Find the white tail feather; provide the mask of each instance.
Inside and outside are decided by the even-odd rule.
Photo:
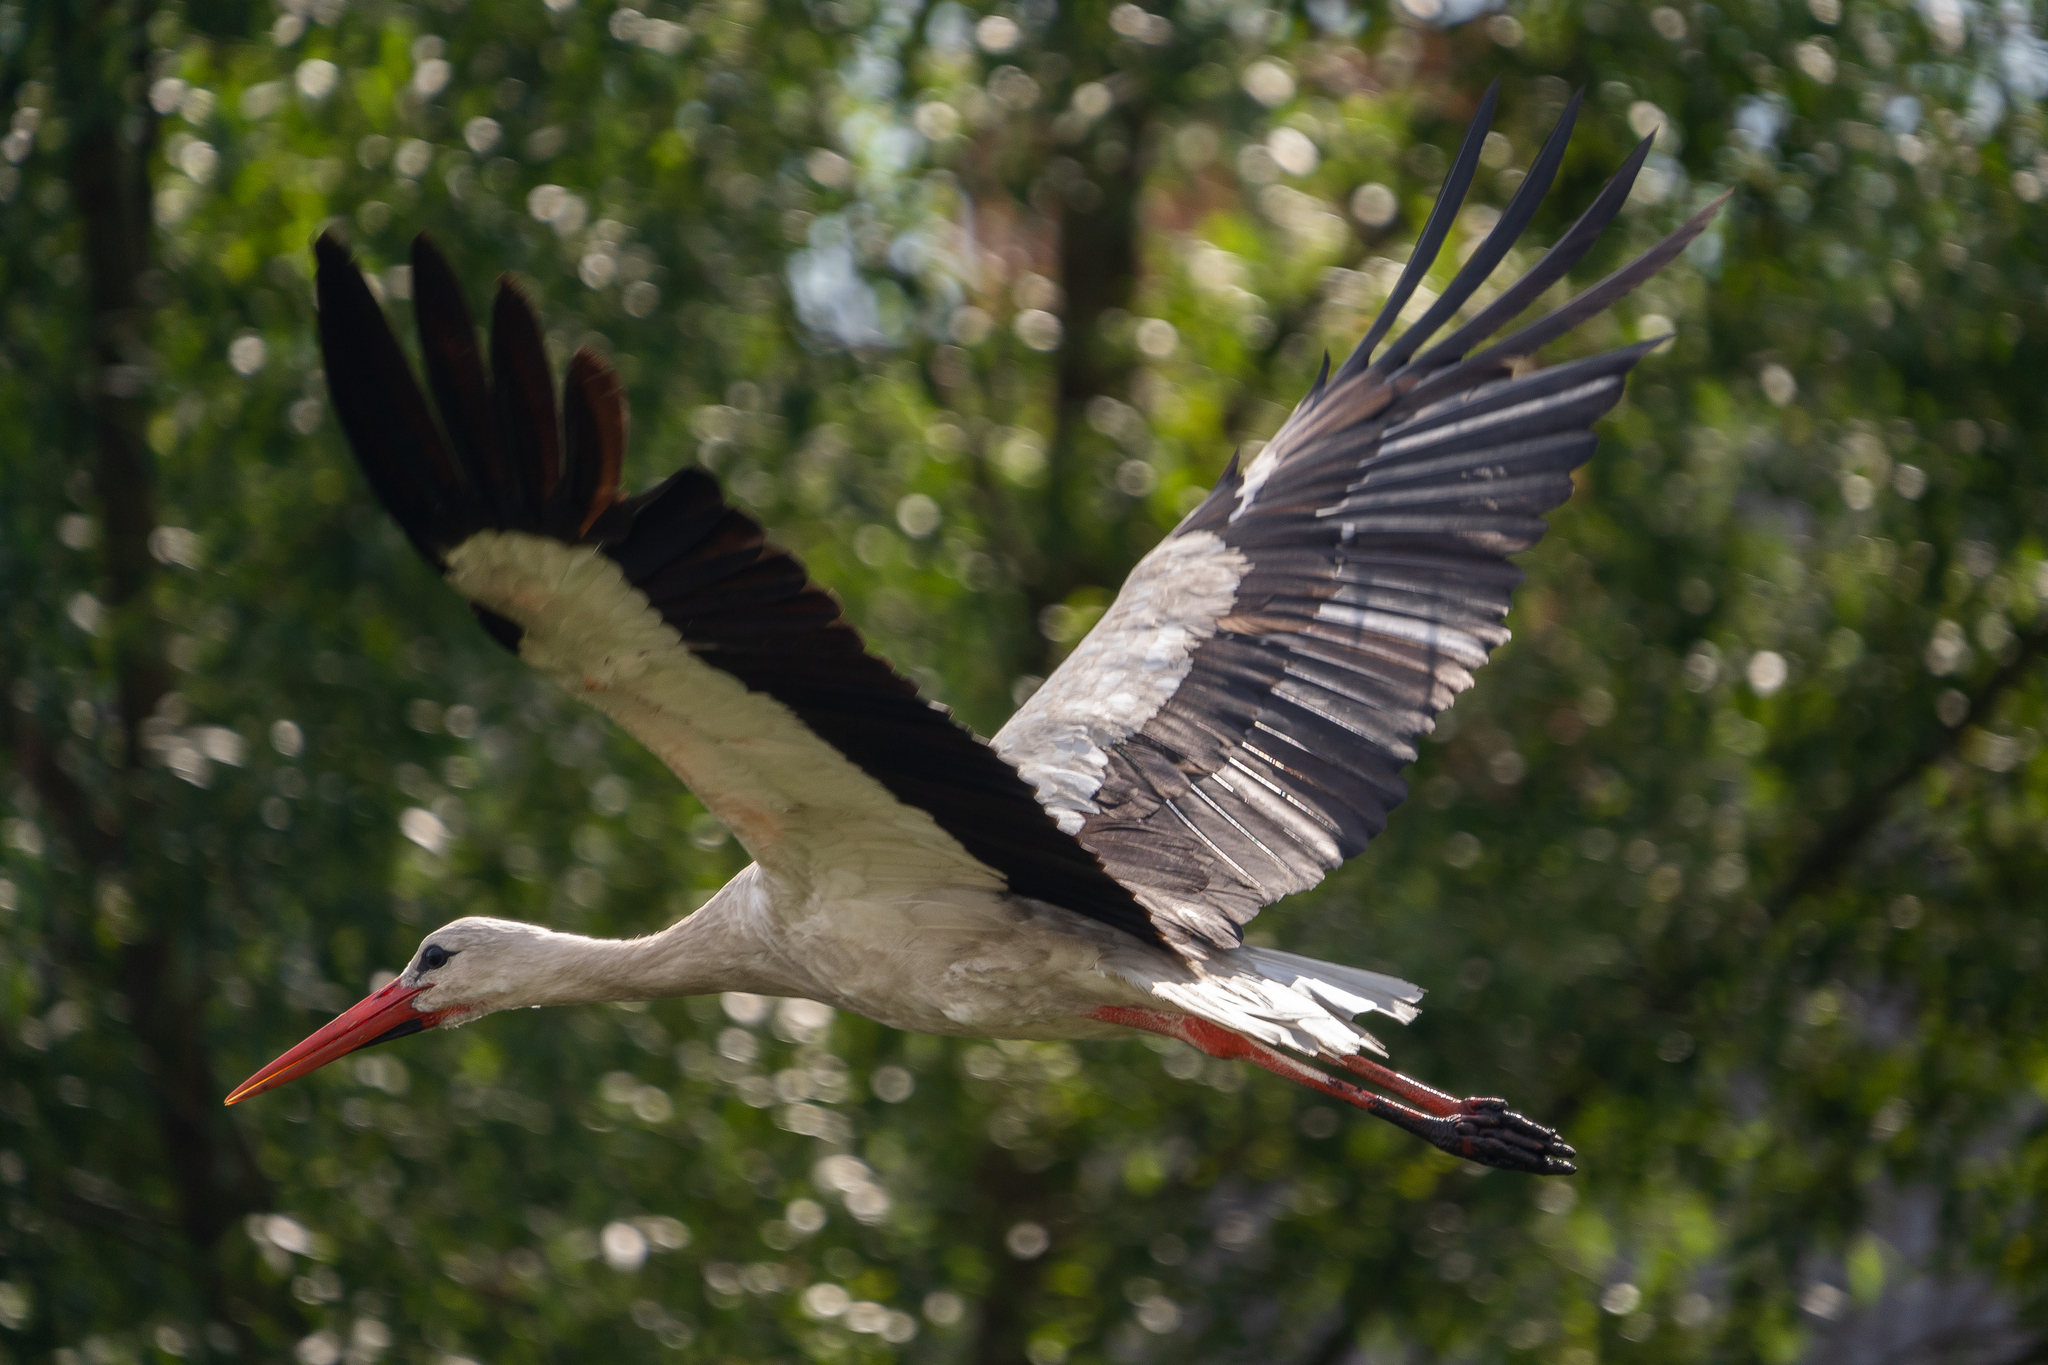
[[[1376,1012],[1404,1024],[1415,1018],[1422,988],[1398,978],[1271,949],[1245,946],[1192,965],[1192,975],[1176,979],[1152,978],[1138,981],[1147,991],[1176,1008],[1269,1045],[1285,1047],[1310,1056],[1342,1057],[1368,1051],[1384,1057],[1386,1048],[1352,1020]]]
[[[1402,979],[1356,967],[1326,962],[1291,953],[1246,945],[1234,955],[1249,959],[1262,976],[1315,994],[1354,1016],[1374,1009],[1405,1025],[1420,1014],[1415,1004],[1425,994],[1423,988]]]

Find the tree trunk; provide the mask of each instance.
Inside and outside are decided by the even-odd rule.
[[[1045,558],[1047,569],[1040,582],[1034,609],[1063,600],[1074,589],[1086,586],[1116,587],[1128,568],[1121,543],[1111,547],[1079,530],[1100,519],[1091,515],[1086,503],[1095,495],[1088,416],[1091,400],[1126,392],[1133,372],[1132,362],[1103,337],[1103,318],[1114,310],[1128,310],[1134,297],[1139,260],[1140,141],[1144,132],[1142,109],[1121,105],[1106,115],[1081,154],[1121,147],[1113,156],[1123,163],[1098,172],[1065,194],[1058,226],[1059,279],[1065,296],[1062,341],[1057,358],[1055,427],[1049,452]]]
[[[72,811],[68,833],[91,868],[93,898],[102,915],[114,901],[131,927],[112,936],[128,939],[101,968],[124,995],[169,1183],[176,1194],[175,1223],[198,1257],[200,1292],[221,1317],[214,1249],[224,1231],[267,1200],[263,1178],[222,1108],[203,1027],[211,985],[204,967],[206,891],[201,877],[183,872],[158,854],[161,814],[144,767],[143,728],[171,687],[163,630],[152,597],[156,470],[146,438],[152,367],[147,279],[153,255],[149,160],[155,144],[156,118],[147,101],[154,4],[99,0],[53,7],[57,104],[71,125],[69,189],[81,222],[90,317],[86,351],[75,368],[92,443],[75,454],[88,471],[103,522],[102,608],[122,740],[97,802],[84,792],[54,793],[51,805]],[[62,776],[53,765],[37,765],[47,788]],[[95,935],[77,937],[87,954]]]

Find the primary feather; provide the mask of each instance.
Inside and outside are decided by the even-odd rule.
[[[995,749],[1035,782],[1041,800],[1139,901],[1167,940],[1193,955],[1238,945],[1242,927],[1265,904],[1310,886],[1365,847],[1406,792],[1399,770],[1416,758],[1416,744],[1508,633],[1502,623],[1520,574],[1507,557],[1534,544],[1546,528],[1541,516],[1570,496],[1572,470],[1594,452],[1591,424],[1618,402],[1627,370],[1662,338],[1516,377],[1515,364],[1650,277],[1705,228],[1712,206],[1605,281],[1476,355],[1466,353],[1508,323],[1580,259],[1620,210],[1650,144],[1640,144],[1582,218],[1533,268],[1446,339],[1423,349],[1483,283],[1530,220],[1557,170],[1580,102],[1575,96],[1496,224],[1418,323],[1376,353],[1443,243],[1476,167],[1494,97],[1489,90],[1401,277],[1360,345],[1332,377],[1327,370],[1272,440],[1242,469],[1235,461],[1205,501],[1140,564],[1098,627],[995,737]]]

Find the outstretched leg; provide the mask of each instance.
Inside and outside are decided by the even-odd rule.
[[[1457,1099],[1358,1056],[1339,1058],[1346,1068],[1410,1102],[1397,1103],[1220,1026],[1186,1014],[1107,1005],[1090,1012],[1094,1019],[1156,1033],[1183,1041],[1208,1055],[1227,1060],[1244,1060],[1377,1116],[1453,1155],[1495,1167],[1539,1174],[1573,1174],[1575,1151],[1553,1131],[1509,1110],[1500,1099]]]

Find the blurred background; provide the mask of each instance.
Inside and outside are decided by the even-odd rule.
[[[2007,0],[1373,2],[922,0],[7,0],[0,8],[0,1357],[0,1361],[817,1362],[2020,1362],[2048,1353],[2043,713],[2048,52],[2038,4]],[[1360,333],[1397,272],[1481,91],[1499,78],[1503,112],[1436,284],[1492,220],[1574,87],[1588,99],[1559,187],[1503,278],[1553,239],[1642,135],[1657,149],[1584,285],[1729,187],[1732,203],[1681,262],[1546,359],[1664,333],[1528,570],[1508,645],[1425,747],[1409,801],[1368,855],[1253,925],[1254,940],[1396,971],[1431,988],[1422,1019],[1387,1039],[1402,1067],[1460,1093],[1503,1093],[1579,1146],[1583,1175],[1546,1182],[1467,1166],[1272,1077],[1152,1039],[1089,1046],[951,1043],[753,996],[525,1014],[379,1049],[229,1112],[223,1093],[405,961],[425,928],[470,912],[632,935],[692,909],[744,861],[728,834],[651,759],[493,646],[373,505],[329,413],[312,326],[309,241],[337,224],[409,330],[407,242],[430,229],[482,301],[501,270],[531,284],[558,358],[587,341],[610,351],[631,392],[631,485],[701,462],[837,590],[873,645],[987,734],[1100,616],[1125,571]]]

